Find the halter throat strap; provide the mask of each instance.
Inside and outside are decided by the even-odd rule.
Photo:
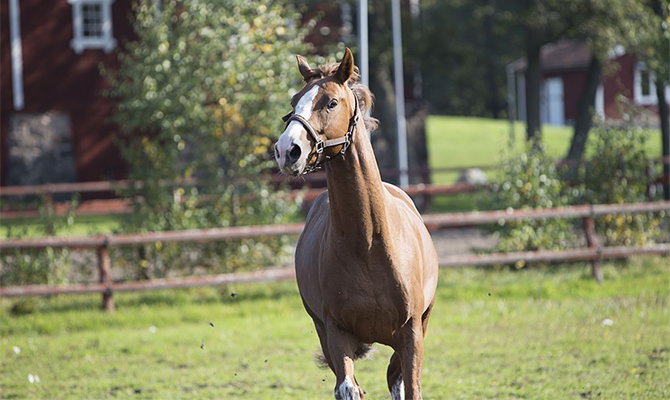
[[[306,168],[303,173],[309,173],[320,169],[324,163],[344,154],[351,144],[353,140],[353,136],[359,118],[358,103],[357,97],[354,94],[355,104],[354,113],[350,119],[347,131],[345,135],[336,139],[322,140],[306,119],[298,114],[295,114],[293,110],[281,119],[286,123],[286,128],[293,121],[300,123],[304,127],[315,143],[313,152],[317,157],[316,163]],[[326,155],[323,151],[327,148],[334,147],[342,145],[341,149],[337,154],[333,156]]]

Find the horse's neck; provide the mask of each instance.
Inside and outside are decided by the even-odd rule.
[[[380,174],[368,135],[363,123],[359,123],[352,144],[343,157],[338,157],[327,163],[327,180],[330,208],[331,225],[336,234],[340,235],[346,240],[352,240],[358,245],[370,246],[374,237],[387,236],[388,230],[386,219],[386,208],[384,190]]]

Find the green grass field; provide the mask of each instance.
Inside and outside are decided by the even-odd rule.
[[[152,292],[141,294],[116,294],[117,312],[109,315],[98,310],[100,296],[61,296],[50,299],[0,300],[0,399],[92,399],[115,398],[152,399],[331,399],[334,380],[330,371],[317,368],[312,357],[318,348],[317,338],[293,282],[226,287]],[[436,303],[425,344],[424,399],[666,399],[670,397],[670,313],[670,265],[667,259],[645,258],[623,265],[604,266],[605,285],[596,285],[584,264],[515,271],[473,268],[441,270]],[[380,345],[370,359],[357,362],[356,377],[372,399],[389,399],[385,386],[385,371],[390,350]],[[34,310],[29,315],[12,315],[11,309]],[[29,374],[39,377],[39,382],[29,383]],[[614,321],[611,326],[602,323],[607,319]]]
[[[429,116],[427,120],[427,143],[429,154],[429,163],[431,168],[484,166],[491,166],[501,159],[503,152],[508,149],[510,141],[510,127],[508,121],[481,118],[440,116]],[[557,158],[564,157],[567,153],[573,133],[572,127],[561,127],[544,125],[543,130],[543,141],[546,146],[548,155]],[[659,130],[650,132],[649,153],[652,157],[661,157],[661,139]],[[519,151],[525,149],[525,124],[516,122],[515,131],[514,151]],[[435,173],[432,177],[434,183],[445,184],[452,184],[458,177],[458,173]]]
[[[334,380],[330,371],[317,368],[313,357],[318,348],[317,336],[302,306],[294,281],[115,295],[117,312],[111,315],[99,311],[100,295],[15,299],[0,299],[0,399],[295,399],[332,399]],[[670,263],[667,258],[640,258],[627,263],[609,263],[604,266],[605,285],[596,284],[586,263],[516,270],[471,268],[442,270],[435,307],[426,341],[423,384],[425,399],[670,399]],[[506,122],[470,118],[430,117],[427,124],[431,167],[486,165],[496,163],[508,135]],[[370,359],[357,362],[356,377],[372,399],[389,398],[385,385],[385,371],[391,350],[380,345]],[[61,236],[111,232],[120,222],[119,216],[77,217],[77,223],[61,232]],[[571,132],[567,129],[545,129],[545,141],[551,154],[560,155],[566,151]],[[443,210],[467,210],[473,207],[471,194],[441,198]],[[1,222],[0,237],[6,237],[8,227],[29,226],[28,235],[41,235],[36,220]],[[438,174],[434,178],[437,183],[451,183],[456,174]],[[517,127],[518,148],[522,148],[523,128]]]

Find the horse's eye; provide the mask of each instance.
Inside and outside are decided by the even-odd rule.
[[[337,99],[332,99],[329,103],[327,107],[330,109],[331,109],[335,108],[338,104],[338,103]]]

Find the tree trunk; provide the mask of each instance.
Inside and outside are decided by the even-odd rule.
[[[484,46],[486,50],[484,55],[485,59],[486,82],[488,87],[489,95],[486,102],[488,110],[493,118],[499,118],[503,107],[499,100],[498,94],[500,85],[497,82],[497,75],[499,72],[499,67],[495,64],[499,57],[497,53],[498,45],[494,31],[494,12],[496,5],[496,0],[486,0],[486,4],[487,10],[483,20],[485,41]]]
[[[577,113],[574,126],[574,132],[570,148],[568,153],[566,159],[572,161],[578,161],[582,159],[584,153],[589,132],[592,125],[594,112],[595,98],[602,74],[602,64],[596,57],[592,56],[587,73],[585,84],[581,96],[577,105]]]
[[[665,79],[658,76],[656,80],[656,90],[658,102],[659,115],[662,139],[663,169],[663,182],[664,200],[670,200],[670,125],[668,105],[665,96],[665,88],[666,84]],[[656,14],[660,17],[661,21],[666,20],[664,10],[661,1],[655,0],[652,6]],[[661,26],[662,31],[666,29],[663,24]]]
[[[526,107],[527,129],[527,140],[537,142],[541,141],[540,96],[542,79],[541,52],[541,46],[534,44],[532,37],[534,34],[534,30],[528,30],[528,36],[526,82]]]
[[[668,105],[665,96],[665,88],[666,86],[661,79],[656,79],[656,90],[658,101],[659,114],[661,130],[662,142],[663,166],[663,182],[664,200],[670,200],[670,125]]]

